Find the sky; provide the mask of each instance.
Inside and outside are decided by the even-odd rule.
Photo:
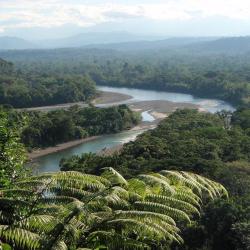
[[[105,32],[124,31],[133,33],[172,36],[221,36],[244,35],[250,35],[250,0],[115,0],[111,1],[99,0],[0,0],[0,36],[10,35],[26,38],[54,38],[77,34],[77,33],[93,31],[98,32]]]

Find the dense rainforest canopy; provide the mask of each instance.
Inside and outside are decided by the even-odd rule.
[[[0,61],[0,104],[8,104],[14,106],[12,107],[20,108],[51,105],[55,104],[68,103],[83,101],[87,102],[96,95],[95,84],[88,76],[78,76],[66,75],[62,76],[48,75],[43,75],[43,73],[37,74],[27,74],[27,75],[14,71],[13,65],[4,61]]]
[[[227,113],[223,112],[216,114],[200,113],[194,110],[179,110],[172,114],[159,125],[156,129],[146,132],[139,136],[136,140],[125,145],[120,153],[112,156],[103,156],[92,154],[84,154],[81,156],[75,156],[61,161],[61,170],[74,170],[89,173],[98,173],[104,167],[112,166],[123,174],[128,177],[132,177],[138,174],[161,171],[166,169],[170,170],[187,171],[198,173],[221,182],[229,191],[230,197],[229,201],[211,203],[207,206],[198,223],[191,226],[184,231],[183,236],[186,240],[183,249],[245,249],[249,246],[250,228],[250,137],[249,129],[250,115],[250,109],[243,108],[238,110],[231,115]],[[228,117],[231,117],[231,124],[228,123]]]
[[[193,52],[192,50],[154,50],[126,52],[112,50],[98,49],[78,49],[37,50],[0,52],[0,56],[15,63],[15,71],[28,78],[32,76],[37,77],[43,83],[43,78],[51,77],[60,78],[68,75],[79,76],[88,76],[94,82],[99,85],[126,86],[131,87],[170,91],[175,91],[193,94],[202,97],[209,97],[222,99],[235,104],[249,105],[250,87],[250,54],[236,54],[234,55]],[[38,85],[39,80],[33,86]]]
[[[140,120],[140,114],[133,112],[125,105],[121,105],[105,108],[101,108],[91,107],[81,108],[78,106],[73,106],[66,110],[62,109],[48,112],[36,111],[17,111],[11,108],[2,108],[2,110],[8,118],[9,123],[18,124],[20,133],[21,141],[26,147],[27,149],[31,149],[43,147],[53,146],[60,143],[85,138],[91,136],[107,134],[120,132],[128,129],[136,125]]]

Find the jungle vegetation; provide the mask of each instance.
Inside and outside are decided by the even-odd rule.
[[[248,250],[250,245],[250,132],[249,87],[250,58],[248,54],[236,55],[203,55],[172,51],[146,52],[133,54],[107,50],[62,49],[43,51],[19,51],[1,52],[1,56],[12,63],[0,60],[0,103],[5,105],[0,110],[0,243],[5,250],[40,249],[68,250],[93,249],[152,249],[195,250]],[[221,112],[214,114],[200,113],[194,110],[178,110],[166,119],[155,129],[144,133],[136,140],[125,145],[121,152],[110,156],[85,154],[61,160],[61,172],[33,176],[24,164],[26,160],[25,148],[42,147],[90,135],[117,132],[138,122],[138,117],[125,106],[103,109],[73,107],[69,110],[62,110],[45,113],[35,112],[18,112],[9,106],[22,107],[47,105],[65,102],[89,101],[96,95],[95,84],[118,86],[124,86],[191,93],[201,96],[223,99],[242,106],[235,113]]]
[[[124,145],[122,151],[111,156],[102,156],[94,154],[84,154],[81,156],[75,156],[61,161],[61,169],[64,171],[78,171],[91,174],[98,174],[102,168],[112,166],[127,178],[132,178],[137,175],[167,170],[174,171],[187,171],[202,175],[222,183],[229,192],[230,196],[229,200],[212,202],[205,206],[201,217],[197,222],[184,230],[182,236],[185,240],[183,247],[177,247],[173,249],[243,249],[248,249],[250,236],[250,138],[249,128],[250,116],[250,110],[246,108],[242,108],[231,114],[224,112],[216,114],[200,113],[194,110],[179,110],[172,114],[166,119],[160,123],[156,129],[148,131],[139,136],[135,141]],[[227,122],[229,117],[231,117],[231,123]]]
[[[37,111],[17,111],[14,109],[7,107],[2,107],[3,112],[8,118],[8,122],[14,125],[18,123],[21,141],[27,149],[31,150],[35,148],[42,148],[70,141],[98,135],[108,134],[120,132],[129,129],[137,124],[141,118],[139,113],[132,112],[126,105],[122,105],[104,108],[97,108],[93,106],[84,108],[75,105],[70,107],[69,109],[61,109],[47,112]]]
[[[181,230],[194,222],[199,217],[202,204],[214,199],[227,198],[227,192],[222,185],[200,176],[187,172],[165,171],[144,175],[140,175],[136,178],[126,180],[112,168],[107,168],[101,176],[90,175],[77,172],[59,172],[21,179],[12,184],[11,188],[1,190],[0,205],[0,237],[2,241],[15,249],[52,249],[56,250],[73,249],[108,249],[112,250],[121,249],[168,249],[173,244],[179,245],[184,242],[180,234]]]
[[[164,170],[157,173],[143,174],[126,179],[114,169],[110,167],[102,169],[101,175],[94,175],[73,171],[50,173],[44,173],[34,177],[25,168],[23,164],[24,158],[24,148],[20,142],[17,130],[7,119],[3,111],[1,112],[0,127],[1,138],[0,143],[1,153],[0,157],[1,165],[0,202],[0,244],[3,249],[44,249],[48,250],[81,249],[168,249],[173,245],[180,246],[183,242],[181,231],[190,226],[200,217],[202,207],[211,200],[228,199],[228,193],[222,185],[206,178],[189,172]]]
[[[74,49],[37,50],[0,52],[0,56],[14,63],[14,72],[15,78],[19,78],[29,79],[35,76],[32,86],[36,88],[45,81],[51,78],[60,79],[69,76],[77,79],[84,76],[91,81],[98,85],[120,86],[188,93],[201,97],[206,97],[222,99],[238,105],[249,105],[250,87],[249,83],[250,75],[250,57],[249,53],[232,55],[195,52],[191,50],[153,50],[126,52],[104,49],[84,49],[76,48]],[[7,99],[3,100],[10,103]]]
[[[66,103],[81,102],[79,101],[87,102],[93,98],[96,94],[95,84],[90,78],[85,75],[79,76],[68,75],[60,76],[51,74],[50,76],[42,73],[38,74],[35,73],[26,75],[18,71],[16,72],[13,64],[0,60],[0,104],[7,104],[17,108],[24,108],[50,105]]]

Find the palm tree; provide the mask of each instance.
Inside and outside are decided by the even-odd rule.
[[[126,180],[112,168],[106,168],[101,176],[92,175],[75,172],[68,172],[46,173],[39,176],[30,177],[16,184],[14,189],[0,190],[0,240],[9,244],[15,249],[44,249],[48,250],[83,249],[167,249],[172,242],[183,243],[180,233],[180,229],[199,216],[202,203],[208,200],[227,196],[227,192],[222,185],[200,176],[192,173],[172,171],[163,171],[139,176],[133,179]]]

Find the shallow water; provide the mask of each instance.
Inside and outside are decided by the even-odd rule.
[[[83,153],[93,152],[94,153],[99,151],[105,148],[110,148],[130,141],[135,140],[136,136],[144,131],[129,131],[121,133],[103,136],[92,141],[87,142],[68,149],[39,158],[36,163],[36,170],[34,171],[40,172],[59,171],[59,163],[62,158],[69,157],[76,154],[80,155]],[[100,90],[125,94],[131,95],[134,98],[125,102],[143,101],[158,100],[165,100],[175,102],[179,102],[195,104],[200,105],[203,110],[208,111],[213,113],[218,111],[223,110],[233,111],[234,109],[232,105],[223,101],[214,99],[198,98],[188,94],[175,93],[145,90],[126,88],[102,87],[98,87]],[[142,113],[143,121],[154,121],[154,117],[149,114],[149,110]]]
[[[130,88],[121,88],[101,86],[98,86],[98,89],[104,91],[120,93],[129,95],[133,97],[133,99],[128,100],[127,103],[138,101],[143,101],[162,100],[174,102],[188,103],[193,104],[199,105],[203,110],[213,113],[222,110],[234,111],[235,110],[233,106],[226,102],[221,100],[215,99],[199,98],[194,96],[190,94],[175,93],[171,92],[158,91],[146,90]]]
[[[106,135],[98,138],[91,141],[86,142],[71,148],[66,149],[62,151],[47,155],[39,158],[32,164],[34,168],[34,172],[53,172],[59,170],[59,164],[61,159],[69,157],[73,155],[81,155],[82,153],[86,153],[93,152],[93,153],[101,151],[102,149],[109,148],[135,140],[136,136],[145,131],[141,130],[139,131],[128,131],[116,134]]]
[[[155,121],[155,119],[150,113],[149,114],[150,110],[146,111],[145,111],[141,113],[142,119],[142,121],[147,122],[151,122]]]

